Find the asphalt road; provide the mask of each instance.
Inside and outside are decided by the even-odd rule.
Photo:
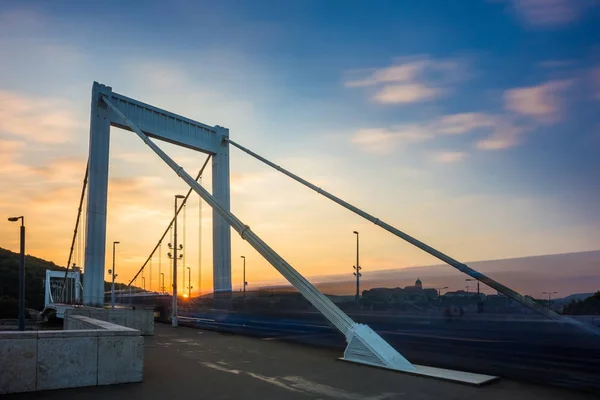
[[[470,326],[457,322],[446,324],[405,323],[396,321],[365,321],[406,357],[414,363],[500,376],[517,380],[569,388],[600,394],[600,341],[588,335],[581,335],[573,329],[538,323],[506,322],[504,327],[484,322]],[[257,315],[223,312],[190,313],[182,321],[190,326],[258,337],[274,341],[290,341],[324,348],[337,349],[340,353],[345,346],[344,337],[322,319],[302,317],[275,318]]]
[[[310,399],[335,400],[384,400],[388,399],[445,400],[485,399],[490,400],[556,400],[560,399],[579,400],[597,398],[592,395],[563,389],[540,386],[503,379],[482,387],[473,387],[337,361],[339,351],[278,341],[227,334],[182,327],[176,328],[157,323],[154,337],[145,337],[144,383],[8,395],[6,399],[90,400],[105,399],[212,399],[269,399],[304,400]]]

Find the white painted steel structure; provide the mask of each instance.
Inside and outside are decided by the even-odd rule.
[[[212,195],[180,166],[155,144],[147,134],[132,121],[126,113],[131,110],[120,108],[116,105],[114,95],[99,93],[100,98],[108,108],[106,112],[118,117],[114,125],[124,126],[133,131],[180,177],[217,212],[224,222],[233,228],[276,268],[280,273],[338,329],[344,334],[348,343],[344,356],[347,360],[412,372],[416,371],[415,367],[368,326],[361,324],[357,324],[324,295],[320,292],[288,263],[263,241],[246,225],[229,211],[229,200],[225,205],[221,203],[216,195]],[[220,145],[227,146],[226,135]],[[215,243],[224,237],[214,237]],[[221,154],[227,154],[225,149]]]
[[[459,377],[447,379],[466,381],[455,371],[440,370],[435,374],[412,364],[367,325],[356,323],[299,273],[246,225],[230,212],[228,130],[219,126],[211,127],[176,115],[112,92],[110,87],[94,83],[92,94],[92,115],[90,139],[88,210],[88,222],[86,246],[86,264],[84,304],[93,306],[102,305],[104,301],[103,279],[104,267],[104,252],[106,228],[106,197],[108,178],[108,161],[110,125],[133,131],[184,181],[205,201],[213,208],[213,232],[214,286],[216,291],[231,291],[230,244],[230,225],[285,277],[290,283],[346,337],[348,345],[344,353],[344,360],[382,367],[417,374],[432,376],[445,375]],[[151,138],[155,138],[213,154],[213,195],[209,192],[154,143]],[[494,377],[480,376],[483,381]]]
[[[65,276],[65,273],[61,271],[46,270],[45,287],[45,307],[55,304],[55,300],[59,298],[64,287],[66,299],[62,300],[74,301],[76,304],[80,302],[81,294],[81,281],[80,279],[81,275],[79,269],[67,273],[67,279],[72,279],[73,286],[66,287],[63,285]]]
[[[185,147],[212,155],[212,191],[215,198],[225,210],[229,210],[230,200],[229,177],[229,147],[226,139],[229,134],[228,129],[218,126],[209,126],[129,98],[113,92],[111,87],[94,82],[92,91],[90,131],[88,191],[84,286],[84,304],[88,306],[104,306],[104,284],[107,201],[110,131],[111,126],[131,130],[115,112],[114,110],[124,114],[147,136]],[[229,226],[217,212],[213,210],[213,284],[215,292],[231,292],[231,239]],[[113,104],[113,111],[100,98],[105,98]]]

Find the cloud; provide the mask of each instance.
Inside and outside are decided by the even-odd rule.
[[[432,158],[435,162],[442,163],[453,163],[458,162],[464,160],[467,155],[467,152],[455,151],[443,151],[432,154]]]
[[[438,120],[436,124],[438,132],[444,134],[464,134],[472,131],[476,129],[494,127],[497,123],[497,117],[488,114],[475,112],[470,112],[468,113],[462,113],[443,116]]]
[[[408,62],[375,70],[371,75],[363,79],[355,80],[350,80],[345,83],[345,87],[362,87],[374,85],[381,83],[400,82],[407,82],[416,80],[422,72],[427,66],[427,60],[415,60],[417,61]]]
[[[480,140],[475,143],[475,147],[481,150],[501,150],[510,148],[515,146],[521,142],[521,135],[526,132],[525,128],[514,125],[509,122],[504,122],[497,126],[489,136],[484,139]]]
[[[3,167],[3,169],[8,170],[7,166],[13,163],[20,155],[26,144],[21,141],[0,139],[0,163]]]
[[[441,94],[442,90],[438,88],[432,88],[422,84],[414,83],[413,84],[385,86],[373,96],[373,100],[379,103],[386,104],[402,104],[419,102],[435,98]]]
[[[566,26],[579,20],[583,13],[590,3],[583,0],[508,0],[519,19],[529,26],[540,28],[546,28]]]
[[[571,80],[555,80],[535,86],[516,88],[505,91],[504,96],[504,104],[506,109],[515,113],[532,118],[538,122],[551,124],[557,122],[561,119],[563,112],[564,102],[560,95],[573,84]]]
[[[377,154],[390,154],[398,147],[412,143],[416,143],[435,138],[441,139],[445,136],[454,135],[479,134],[484,133],[488,136],[475,142],[475,147],[480,150],[496,150],[505,149],[515,146],[521,142],[522,135],[532,128],[522,123],[517,124],[513,116],[500,114],[496,115],[480,112],[470,112],[466,113],[449,114],[442,116],[430,123],[418,124],[407,124],[389,129],[383,128],[359,129],[351,139],[352,143],[359,146],[366,152]],[[430,158],[437,162],[456,162],[464,159],[468,154],[464,152],[447,152],[441,151]]]
[[[380,128],[362,129],[358,130],[352,138],[351,142],[359,146],[365,151],[372,153],[380,154],[391,153],[397,146],[407,143],[412,143],[421,142],[432,138],[433,134],[423,127],[418,125],[404,125],[389,129]]]
[[[14,92],[0,91],[0,133],[18,136],[31,142],[44,143],[63,143],[69,141],[75,131],[85,128],[85,124],[77,118],[72,104],[65,99],[57,98],[34,97]]]
[[[415,56],[398,59],[392,66],[367,70],[350,72],[354,77],[343,82],[346,88],[367,88],[372,87],[371,98],[374,102],[385,104],[406,104],[433,100],[449,92],[453,84],[465,78],[464,69],[462,65],[456,61],[440,60],[435,60],[428,56]]]

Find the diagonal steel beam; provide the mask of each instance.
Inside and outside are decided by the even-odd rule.
[[[397,236],[450,265],[462,272],[504,294],[510,298],[522,304],[548,318],[556,320],[561,319],[561,316],[555,312],[544,307],[532,300],[525,297],[517,292],[445,254],[409,235],[388,224],[347,202],[314,185],[306,180],[275,164],[232,140],[228,139],[229,143],[246,153],[282,173],[360,216],[370,221],[391,233]]]
[[[108,98],[103,96],[101,100],[122,119],[124,124],[137,134],[169,167],[197,193],[234,229],[268,261],[318,310],[341,332],[345,335],[348,345],[344,354],[346,360],[388,368],[413,373],[419,373],[416,367],[407,360],[395,349],[368,326],[356,323],[316,288],[270,247],[246,225],[233,214],[218,203],[212,195],[196,181],[112,104]]]

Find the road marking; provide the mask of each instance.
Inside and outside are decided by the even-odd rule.
[[[384,393],[372,396],[366,396],[350,392],[330,386],[311,381],[299,376],[285,376],[283,380],[290,382],[291,386],[297,389],[313,394],[325,396],[341,400],[383,400],[405,394],[391,393]]]
[[[245,371],[243,371],[233,369],[229,369],[225,367],[215,364],[208,362],[201,362],[201,364],[207,367],[224,372],[231,373],[237,375]]]
[[[311,381],[299,376],[271,377],[248,371],[227,368],[225,362],[219,360],[218,364],[207,362],[200,362],[200,364],[215,370],[236,375],[244,374],[261,381],[289,391],[307,394],[313,396],[323,396],[338,400],[383,400],[401,395],[405,397],[406,393],[384,393],[372,396],[367,396],[350,392],[330,386]]]
[[[247,374],[256,379],[269,383],[287,390],[304,393],[304,391],[295,388],[287,385],[286,383],[281,381],[277,378],[273,377],[269,377],[254,373],[250,372],[247,372]]]

